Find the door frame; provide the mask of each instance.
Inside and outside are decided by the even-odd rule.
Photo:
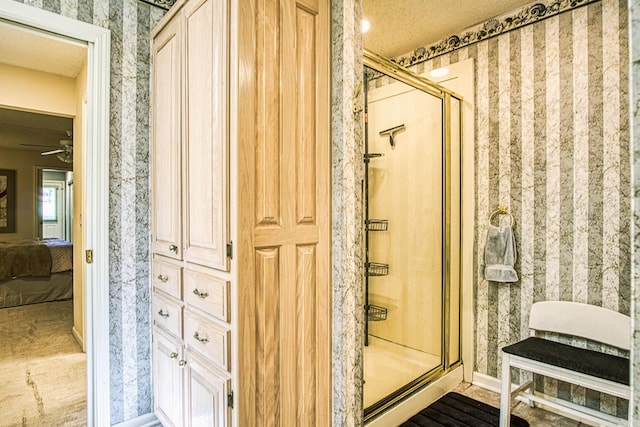
[[[2,1],[0,5],[0,19],[37,30],[45,31],[54,36],[86,42],[88,47],[87,70],[87,93],[88,99],[86,123],[85,147],[82,160],[85,203],[82,207],[83,225],[85,233],[82,249],[93,251],[93,262],[86,265],[85,288],[86,328],[87,388],[87,421],[90,426],[110,426],[109,335],[109,256],[108,234],[109,108],[110,82],[110,31],[106,29],[13,1]]]

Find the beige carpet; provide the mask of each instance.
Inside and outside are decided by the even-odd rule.
[[[37,304],[26,306],[0,309],[0,426],[86,426],[86,357],[71,332],[73,321],[72,301],[64,301]]]

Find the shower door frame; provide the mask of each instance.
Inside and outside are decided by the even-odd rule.
[[[451,286],[451,209],[452,198],[451,191],[451,122],[452,113],[451,98],[458,99],[458,119],[460,146],[463,140],[463,97],[458,94],[383,57],[365,49],[363,49],[363,66],[367,67],[440,99],[442,103],[443,159],[443,174],[442,178],[443,198],[443,219],[442,223],[443,241],[442,249],[443,255],[442,300],[441,333],[441,363],[435,368],[388,395],[381,400],[364,409],[364,421],[366,422],[376,417],[429,384],[462,364],[461,333],[461,297],[458,298],[458,308],[457,313],[459,320],[457,360],[450,361],[450,336],[451,304],[450,298]],[[458,199],[458,239],[459,259],[457,276],[459,297],[462,294],[462,202]],[[368,305],[368,282],[365,276],[365,304]],[[367,308],[365,305],[365,334],[368,334],[368,320],[366,314]],[[458,197],[462,198],[462,180],[459,180]],[[462,149],[459,153],[458,164],[462,167]],[[367,133],[366,129],[368,118],[365,122],[365,138]],[[369,336],[365,335],[365,341]]]

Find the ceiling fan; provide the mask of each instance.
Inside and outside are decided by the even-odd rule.
[[[63,162],[68,163],[73,163],[73,141],[69,138],[71,138],[71,131],[67,131],[67,135],[69,139],[63,139],[59,141],[60,147],[57,149],[46,151],[41,153],[42,156],[52,155],[56,155],[57,158]]]

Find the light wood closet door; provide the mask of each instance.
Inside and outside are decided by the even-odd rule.
[[[185,61],[186,73],[184,166],[185,174],[184,196],[185,206],[185,247],[184,260],[228,272],[226,249],[228,238],[228,161],[227,157],[228,135],[228,11],[226,0],[189,1],[184,7],[186,48]]]
[[[152,179],[152,239],[153,252],[181,260],[182,255],[181,174],[181,110],[181,51],[180,20],[176,19],[168,24],[155,38],[153,52],[153,98]]]
[[[331,422],[330,303],[331,287],[329,243],[330,233],[329,40],[329,2],[325,0],[296,1],[290,0],[271,1],[254,0],[240,6],[240,63],[238,121],[239,151],[239,203],[238,212],[240,228],[239,317],[240,426],[329,426]]]
[[[180,342],[154,328],[153,351],[154,405],[154,410],[162,422],[166,426],[179,426],[183,424],[183,407],[184,403],[182,395],[180,392],[184,379],[184,370],[180,365],[180,361],[183,360],[183,348]]]

